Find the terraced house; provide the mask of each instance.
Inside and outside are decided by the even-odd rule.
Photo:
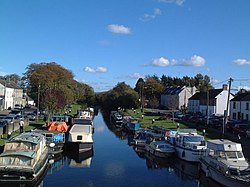
[[[241,93],[236,96],[230,101],[230,109],[231,107],[230,114],[230,119],[233,120],[244,120],[249,121],[250,119],[250,93]]]
[[[26,102],[26,98],[25,98],[23,93],[23,89],[18,86],[14,81],[0,79],[0,109],[3,110],[10,108],[14,108],[15,104],[17,104],[25,106]]]

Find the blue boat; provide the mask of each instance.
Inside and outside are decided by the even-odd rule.
[[[124,116],[123,118],[122,127],[126,130],[135,132],[136,131],[140,129],[140,122],[138,118],[134,118],[131,116]]]

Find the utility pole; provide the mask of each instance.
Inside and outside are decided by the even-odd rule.
[[[39,111],[40,105],[39,107],[40,103],[39,104],[40,100],[39,102],[40,98],[40,83],[38,86],[38,95],[37,108],[37,123],[38,121]]]
[[[224,116],[223,131],[223,136],[224,138],[225,130],[225,125],[227,124],[228,120],[228,114],[230,99],[231,85],[231,84],[233,80],[230,76],[229,83],[228,96],[227,101],[226,112],[225,110]]]
[[[207,118],[206,123],[208,129],[209,123],[209,89],[207,84]]]

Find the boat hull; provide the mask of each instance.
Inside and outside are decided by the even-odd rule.
[[[45,148],[47,149],[43,152],[43,156],[39,160],[35,167],[28,167],[26,168],[22,166],[18,167],[9,166],[0,167],[0,184],[3,183],[10,183],[14,182],[14,183],[18,182],[23,183],[33,183],[37,181],[43,174],[47,169],[48,167],[48,159],[49,155],[48,152],[48,148]]]
[[[226,175],[221,172],[220,172],[215,168],[208,164],[205,160],[201,158],[200,161],[201,170],[205,173],[206,177],[209,177],[221,184],[230,187],[249,187],[250,185],[250,183],[245,181],[237,180],[237,179]]]
[[[177,146],[175,147],[176,151],[176,154],[178,157],[179,158],[186,161],[193,162],[199,162],[199,160],[202,154],[202,150],[196,150],[188,149]]]
[[[174,150],[164,151],[156,150],[152,148],[151,147],[146,145],[145,148],[145,149],[148,153],[153,155],[157,157],[163,158],[167,158],[173,156],[174,154]]]

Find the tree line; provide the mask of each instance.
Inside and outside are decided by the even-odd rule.
[[[99,105],[106,110],[114,110],[119,107],[124,108],[131,108],[146,107],[144,106],[155,108],[159,106],[160,101],[160,97],[166,87],[177,86],[194,86],[201,91],[205,91],[212,87],[209,76],[200,74],[193,77],[183,76],[182,78],[166,76],[164,74],[160,77],[153,75],[149,75],[144,78],[140,78],[138,79],[134,88],[123,82],[118,83],[114,88],[108,91],[96,94],[94,92],[93,88],[86,84],[75,80],[73,73],[69,70],[54,62],[47,63],[43,62],[41,63],[33,63],[27,66],[26,71],[22,77],[15,74],[7,75],[1,78],[9,79],[15,82],[23,88],[25,93],[28,95],[38,103],[38,99],[40,104],[39,108],[50,112],[51,113],[57,112],[64,109],[66,106],[74,103],[79,104],[85,107],[93,105]]]

